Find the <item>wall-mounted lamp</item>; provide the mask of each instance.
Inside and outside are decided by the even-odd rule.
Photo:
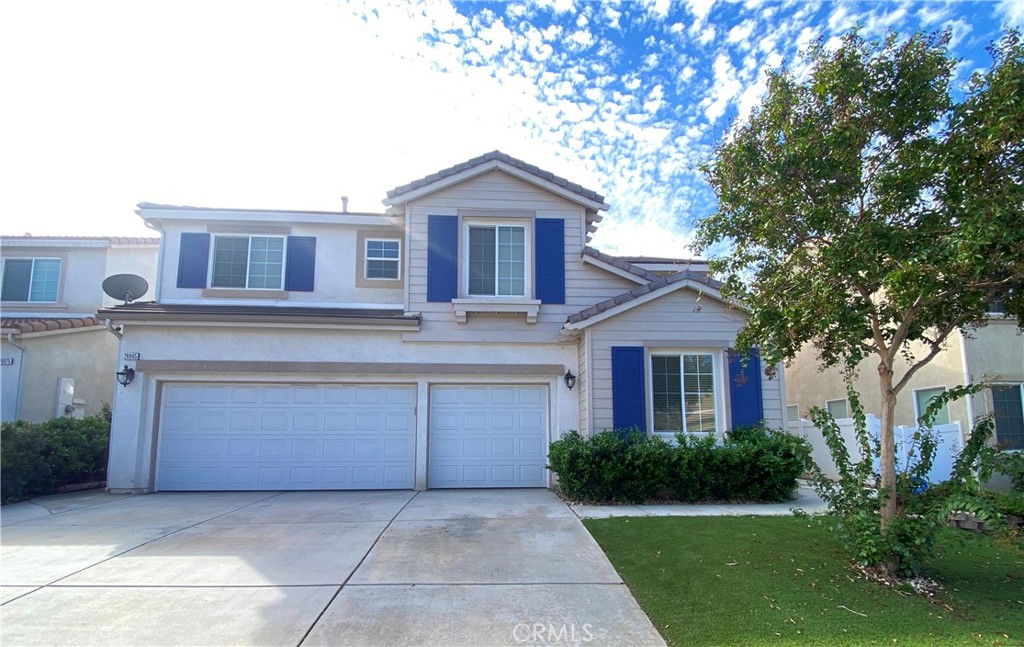
[[[571,373],[571,370],[567,370],[567,371],[563,378],[566,385],[570,391],[576,386],[577,377]]]
[[[135,370],[127,365],[124,366],[123,370],[116,372],[117,382],[125,387],[132,382],[135,376]]]

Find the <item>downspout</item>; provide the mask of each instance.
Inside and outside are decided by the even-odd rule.
[[[21,418],[20,413],[20,409],[22,402],[21,398],[24,378],[24,374],[26,349],[14,340],[14,333],[9,332],[6,339],[9,343],[20,351],[17,386],[16,391],[16,403],[14,420],[18,420]]]
[[[123,336],[122,333],[112,326],[112,323],[110,319],[106,319],[104,322],[105,329],[116,337],[121,340]]]
[[[158,255],[156,281],[156,285],[154,291],[154,301],[159,302],[161,295],[164,253],[166,235],[162,227],[154,225],[151,221],[144,219],[144,225],[148,228],[157,232],[160,234],[160,242],[158,246]]]
[[[967,339],[962,330],[958,330],[958,334],[961,348],[961,358],[963,373],[963,384],[967,385],[972,383],[972,379],[970,369],[970,361],[967,346]],[[973,431],[973,427],[975,418],[974,405],[974,395],[968,395],[966,398],[966,406],[968,421],[965,437],[969,437]]]

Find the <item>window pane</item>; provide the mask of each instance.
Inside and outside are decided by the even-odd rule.
[[[995,422],[995,439],[998,447],[1005,449],[1024,449],[1024,404],[1022,404],[1022,384],[1000,385],[991,387]]]
[[[525,292],[525,250],[524,246],[525,230],[521,227],[498,227],[498,236],[497,257],[498,295],[517,296],[523,296]]]
[[[678,432],[683,431],[680,368],[680,361],[678,356],[652,356],[652,377],[653,423],[655,432]]]
[[[245,288],[248,262],[248,238],[242,237],[217,237],[215,241],[213,274],[211,286],[218,287]]]
[[[847,403],[845,399],[840,400],[826,401],[826,410],[836,419],[845,418],[849,417],[848,412]]]
[[[798,405],[787,405],[787,421],[792,422],[799,420],[799,410]]]
[[[281,289],[283,272],[284,239],[279,237],[261,237],[253,236],[250,242],[250,254],[248,276],[248,287],[259,289]]]
[[[55,302],[57,298],[60,274],[60,259],[35,259],[33,265],[31,290],[29,297],[29,301]]]
[[[931,400],[945,392],[945,388],[941,388],[921,389],[914,392],[916,402],[918,418],[924,415]],[[950,422],[948,405],[945,405],[937,412],[932,424],[935,425],[944,425]]]
[[[367,240],[366,245],[366,258],[379,259],[399,259],[399,241],[377,240]]]
[[[366,278],[393,279],[398,279],[398,265],[397,261],[387,260],[377,260],[367,259]]]
[[[495,232],[494,228],[473,227],[469,228],[469,284],[468,289],[470,294],[489,295],[495,295]]]
[[[32,259],[6,259],[4,263],[4,268],[1,300],[6,301],[29,301],[29,291],[32,268]]]
[[[692,433],[712,433],[716,431],[716,419],[714,383],[714,363],[711,354],[685,354],[682,358],[684,398],[686,431]]]

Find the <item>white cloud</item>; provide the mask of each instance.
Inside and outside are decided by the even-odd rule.
[[[706,19],[715,3],[715,0],[687,0],[687,9],[695,16],[696,20],[700,22]]]
[[[647,0],[646,3],[648,12],[655,17],[659,19],[664,19],[668,14],[670,7],[670,0]]]
[[[754,21],[748,19],[741,23],[732,27],[727,34],[726,41],[731,44],[737,44],[746,43],[749,39],[754,30],[755,25]]]
[[[994,5],[995,13],[1003,23],[1018,27],[1024,27],[1024,3],[1020,0],[1000,0]]]
[[[732,101],[742,91],[742,85],[736,75],[736,71],[728,55],[723,52],[716,56],[713,66],[713,77],[712,88],[705,102],[704,113],[709,122],[714,122],[721,118]]]

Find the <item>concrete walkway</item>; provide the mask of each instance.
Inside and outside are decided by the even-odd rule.
[[[781,516],[793,514],[793,509],[801,509],[809,514],[817,514],[827,512],[827,507],[809,484],[801,483],[796,498],[785,503],[769,504],[687,504],[667,505],[663,504],[651,505],[609,505],[605,506],[576,504],[569,507],[581,518],[603,518],[625,516]]]
[[[454,490],[448,491],[168,493],[140,496],[116,496],[92,492],[42,498],[0,509],[0,645],[515,645],[544,643],[608,645],[651,645],[664,643],[575,513],[552,493],[544,490]]]

